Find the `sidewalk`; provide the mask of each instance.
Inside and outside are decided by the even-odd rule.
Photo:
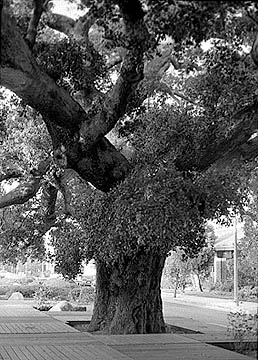
[[[249,302],[239,301],[239,306],[237,306],[233,299],[228,299],[214,298],[201,296],[182,294],[178,294],[175,299],[172,291],[166,290],[162,290],[162,297],[164,301],[191,305],[200,307],[204,307],[212,309],[216,309],[222,311],[231,312],[229,311],[235,312],[240,310],[251,314],[257,314],[257,310],[258,304],[257,302]]]
[[[207,343],[207,339],[205,333],[203,338],[174,334],[122,335],[95,335],[87,333],[81,333],[65,324],[66,321],[77,316],[72,312],[64,314],[46,313],[39,312],[24,302],[17,304],[6,301],[0,301],[0,359],[13,360],[162,360],[208,360],[235,360],[248,359],[248,357]]]

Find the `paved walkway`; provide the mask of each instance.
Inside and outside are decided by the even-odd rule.
[[[82,313],[46,313],[37,311],[25,303],[16,303],[5,301],[0,301],[0,360],[208,360],[238,360],[250,358],[206,343],[208,338],[191,335],[164,334],[144,335],[114,335],[110,336],[81,333],[66,324],[66,320],[85,319],[89,319],[90,313]],[[176,322],[180,324],[180,317]],[[174,319],[167,319],[171,323]]]

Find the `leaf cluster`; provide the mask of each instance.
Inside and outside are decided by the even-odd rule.
[[[70,92],[74,91],[83,90],[87,92],[100,77],[105,77],[105,66],[102,57],[97,52],[91,44],[85,44],[69,39],[65,38],[55,43],[50,43],[42,42],[37,44],[35,48],[38,64],[61,86]]]

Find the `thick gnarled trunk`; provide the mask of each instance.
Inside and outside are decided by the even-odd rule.
[[[112,267],[107,266],[102,262],[97,262],[97,287],[95,305],[92,319],[88,330],[92,332],[97,331],[112,334],[156,333],[165,333],[165,325],[162,310],[162,303],[160,287],[162,272],[166,256],[157,251],[143,251],[127,261],[118,263]]]

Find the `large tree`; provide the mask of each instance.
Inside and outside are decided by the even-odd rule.
[[[242,164],[255,158],[258,152],[257,83],[258,48],[254,33],[257,15],[256,2],[244,1],[235,3],[230,1],[142,1],[138,0],[82,1],[81,6],[86,12],[76,20],[52,13],[48,1],[35,0],[22,5],[17,1],[1,1],[1,85],[15,93],[24,103],[36,111],[35,120],[40,115],[50,138],[49,151],[36,158],[27,176],[16,168],[3,167],[0,177],[2,181],[14,178],[21,180],[20,185],[0,198],[0,208],[25,203],[38,194],[43,186],[44,208],[49,227],[55,220],[55,210],[58,190],[63,194],[66,214],[71,215],[71,192],[69,187],[71,172],[101,191],[109,194],[105,197],[90,193],[84,216],[86,230],[87,256],[95,256],[97,267],[97,293],[91,330],[103,329],[112,333],[135,332],[161,332],[165,330],[160,292],[160,279],[166,256],[172,245],[190,249],[199,238],[201,244],[203,219],[227,213],[228,206],[236,205],[222,194],[215,200],[211,190],[223,182],[230,188],[233,176],[225,176],[225,168],[232,166],[238,174]],[[139,129],[132,129],[134,146],[139,148],[135,159],[131,162],[104,137],[121,121],[130,115]],[[144,110],[144,101],[154,94],[166,94],[180,100],[180,110],[171,108],[161,114],[162,126],[158,126],[159,108],[137,117],[137,113]],[[173,77],[165,82],[163,75],[171,64],[179,71],[200,72],[197,80],[192,77],[177,79],[179,86],[183,81],[188,85],[183,93],[172,85]],[[205,60],[200,55],[200,42],[212,38],[221,39]],[[241,45],[252,44],[253,65],[243,54]],[[159,45],[168,36],[172,43],[168,50],[160,50]],[[109,77],[110,71],[116,70],[118,76],[113,85]],[[63,35],[61,40],[56,38],[56,33],[45,33],[46,29],[54,29]],[[158,219],[167,219],[167,227],[158,226]],[[119,131],[128,133],[125,121]],[[94,216],[89,219],[90,205],[94,208]],[[109,191],[126,178],[118,189]],[[168,119],[176,119],[175,123],[169,123]],[[204,63],[206,72],[199,68]],[[126,238],[133,241],[123,243]],[[157,134],[162,140],[159,145]]]

